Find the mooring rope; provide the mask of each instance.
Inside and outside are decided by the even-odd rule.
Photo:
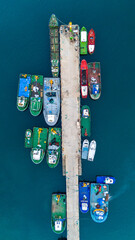
[[[68,25],[66,24],[60,20],[60,19],[56,17],[58,21],[62,23],[64,25]]]

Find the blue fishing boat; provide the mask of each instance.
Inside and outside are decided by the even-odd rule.
[[[91,216],[94,221],[98,223],[102,223],[103,222],[107,219],[108,213],[108,209],[109,191],[109,185],[105,184],[93,183],[91,184],[90,197],[90,210]]]
[[[89,211],[90,199],[90,183],[88,182],[80,182],[79,185],[79,201],[80,209],[82,213],[87,213]]]
[[[89,142],[86,138],[83,142],[82,149],[82,159],[87,159],[88,157],[89,143]]]
[[[98,183],[109,184],[113,184],[117,181],[116,180],[114,177],[110,176],[96,176],[96,182]]]

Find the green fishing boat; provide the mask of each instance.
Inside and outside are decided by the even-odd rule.
[[[83,107],[82,105],[81,112],[81,133],[83,137],[88,137],[86,136],[90,137],[91,133],[91,119],[90,110],[89,106],[85,105]]]
[[[62,194],[58,193],[56,194],[52,194],[52,211],[51,222],[51,226],[53,231],[58,234],[62,233],[65,229],[66,225],[66,194]]]
[[[80,54],[82,55],[86,55],[87,53],[87,31],[85,27],[82,27],[80,31]]]
[[[48,129],[46,128],[40,128],[34,127],[33,132],[33,143],[31,151],[31,157],[32,161],[36,164],[39,164],[43,159],[44,158],[47,144]]]
[[[33,116],[38,116],[41,112],[43,104],[43,76],[41,75],[32,75],[31,80],[31,89],[30,106],[30,111]]]
[[[48,140],[47,149],[47,156],[46,154],[48,166],[51,168],[55,168],[58,165],[60,157],[61,145],[61,129],[59,128],[49,128]]]
[[[30,91],[31,75],[29,74],[20,74],[19,77],[18,93],[17,96],[17,107],[19,111],[23,111],[27,109],[29,104],[30,92]]]
[[[25,133],[25,147],[27,148],[31,148],[31,153],[30,153],[32,161],[36,164],[39,164],[43,159],[44,158],[47,144],[48,129],[46,128],[42,128],[34,127],[33,130],[33,134],[32,131],[29,129],[27,129]]]
[[[58,22],[56,16],[53,14],[52,14],[49,21],[50,37],[50,49],[51,65],[51,69],[53,77],[58,77],[59,75],[59,35]]]
[[[32,148],[32,130],[31,129],[27,129],[25,133],[25,148]]]

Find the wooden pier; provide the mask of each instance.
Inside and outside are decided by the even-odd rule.
[[[64,25],[60,27],[60,56],[61,78],[61,108],[62,130],[62,155],[63,173],[66,177],[66,184],[67,206],[67,240],[79,240],[79,195],[78,180],[78,176],[82,174],[81,159],[81,139],[80,116],[80,90],[79,63],[80,59],[79,46],[79,25],[72,25],[71,30],[68,25]]]

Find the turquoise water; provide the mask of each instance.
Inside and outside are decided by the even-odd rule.
[[[97,174],[110,174],[116,177],[117,181],[116,184],[110,187],[110,193],[112,197],[110,202],[108,220],[102,224],[97,224],[93,222],[89,214],[80,214],[80,233],[81,239],[90,240],[88,239],[112,240],[116,239],[131,240],[135,238],[134,219],[134,204],[135,194],[134,190],[135,178],[135,155],[134,151],[135,127],[134,93],[135,85],[134,75],[133,71],[134,67],[134,46],[135,38],[134,1],[121,0],[117,1],[98,0],[90,1],[86,3],[79,0],[73,5],[72,1],[55,1],[47,2],[42,0],[14,1],[0,0],[0,61],[1,73],[0,77],[1,87],[1,136],[0,141],[1,151],[0,162],[1,160],[0,173],[0,240],[44,240],[54,240],[59,237],[52,232],[50,224],[51,214],[51,193],[58,191],[65,191],[65,179],[62,175],[62,168],[61,161],[57,169],[50,169],[45,160],[41,164],[37,166],[33,164],[30,158],[30,151],[24,148],[24,133],[27,128],[33,128],[34,126],[47,127],[44,121],[43,114],[35,118],[31,116],[29,110],[23,113],[16,110],[16,97],[19,73],[23,73],[42,74],[47,77],[51,76],[50,66],[50,62],[48,21],[51,14],[55,13],[57,17],[65,23],[71,22],[80,24],[80,28],[84,25],[88,30],[93,27],[96,33],[96,49],[94,55],[85,57],[87,61],[101,61],[102,86],[102,94],[100,100],[94,102],[88,98],[87,102],[90,106],[92,117],[92,134],[91,139],[96,139],[97,143],[97,150],[94,163],[83,161],[83,174],[81,178],[85,180],[94,181]],[[56,126],[61,126],[59,122]],[[63,235],[66,236],[66,230]],[[82,104],[86,103],[84,100]]]

